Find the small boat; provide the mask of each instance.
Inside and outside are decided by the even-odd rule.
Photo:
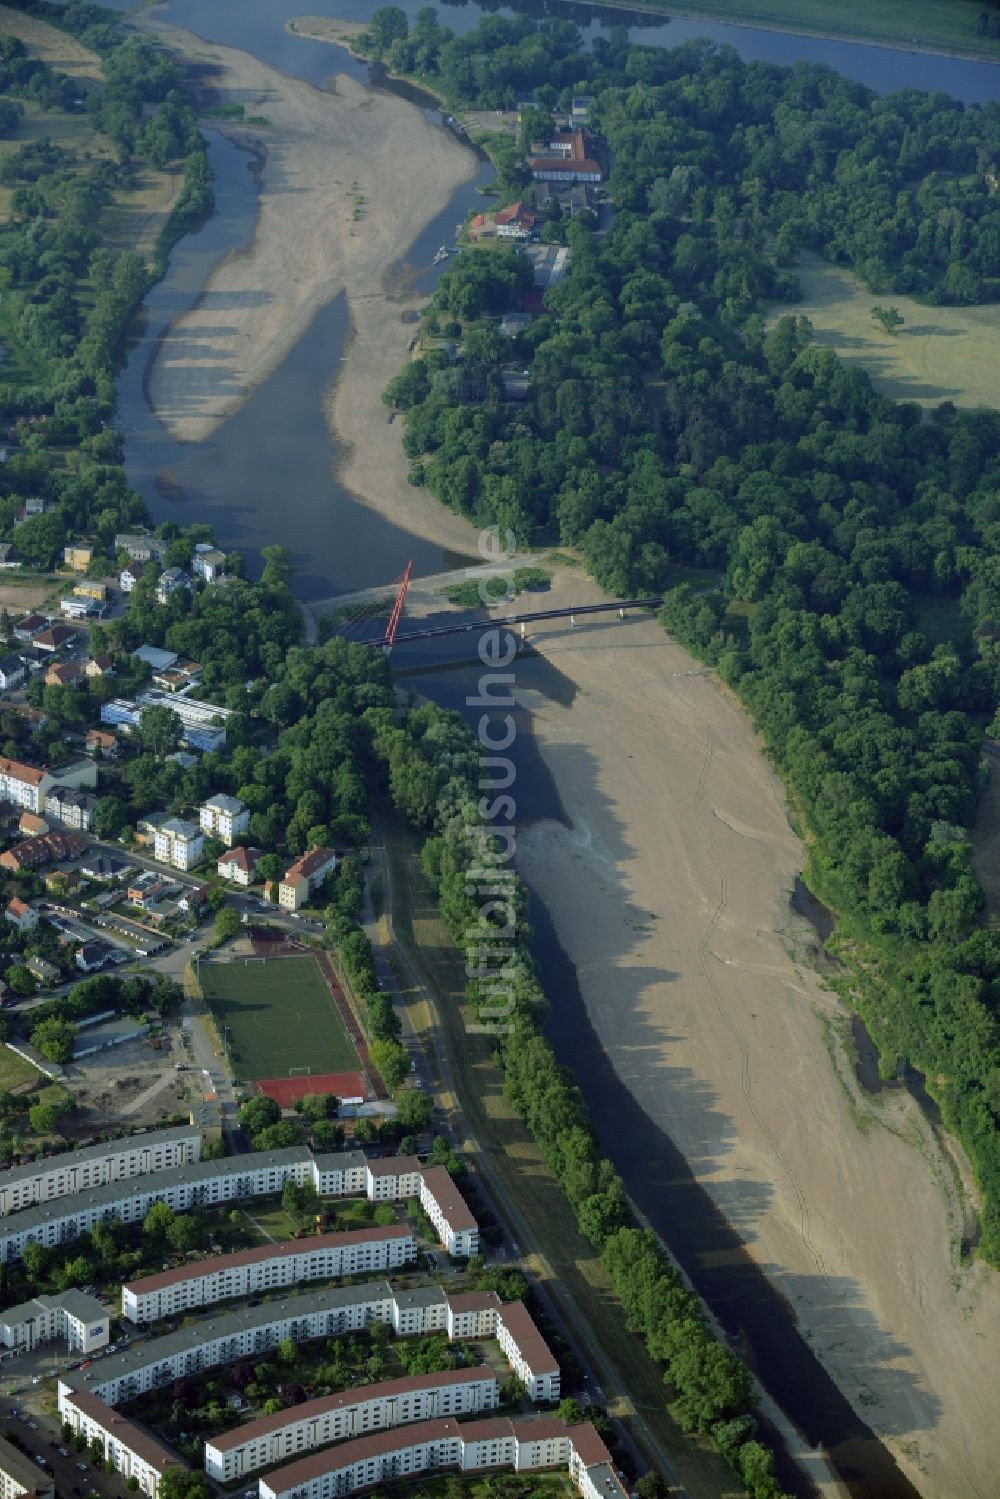
[[[433,258],[432,264],[437,264],[447,259],[449,255],[449,251],[446,245],[442,243]]]

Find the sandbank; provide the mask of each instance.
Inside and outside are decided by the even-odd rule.
[[[570,824],[545,821],[521,830],[519,867],[549,910],[559,942],[575,964],[589,1015],[616,1070],[644,1110],[669,1133],[765,1272],[791,1303],[806,1337],[861,1416],[890,1447],[905,1472],[928,1499],[985,1499],[995,1491],[995,1434],[1000,1424],[1000,1277],[980,1263],[962,1264],[958,1244],[968,1220],[950,1159],[910,1096],[894,1091],[873,1100],[860,1092],[841,1041],[844,1012],[806,961],[813,931],[790,911],[789,894],[803,861],[803,847],[788,823],[783,792],[744,713],[716,679],[650,621],[567,628],[565,620],[533,629],[533,644],[576,688],[567,707],[531,691],[520,694]],[[550,601],[584,602],[600,592],[580,574],[557,576]]]
[[[448,549],[474,551],[476,529],[406,483],[407,464],[401,451],[402,423],[389,427],[380,392],[405,362],[412,327],[402,316],[423,301],[407,293],[402,265],[409,245],[476,169],[475,156],[404,100],[338,74],[327,91],[282,74],[242,50],[208,42],[146,14],[134,21],[186,61],[212,69],[212,88],[222,103],[236,101],[268,125],[213,120],[229,138],[253,150],[259,161],[259,215],[250,250],[227,256],[213,272],[196,307],[175,321],[162,341],[148,381],[151,404],[174,439],[203,442],[283,360],[321,307],[345,292],[351,323],[351,335],[326,410],[344,450],[337,476],[360,500]]]

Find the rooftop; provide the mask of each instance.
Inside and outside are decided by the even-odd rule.
[[[255,1307],[244,1305],[223,1314],[208,1317],[158,1338],[140,1342],[114,1355],[106,1355],[88,1371],[77,1370],[60,1376],[61,1383],[74,1390],[84,1390],[91,1386],[99,1387],[136,1373],[145,1367],[167,1361],[177,1354],[198,1348],[213,1340],[231,1338],[244,1332],[262,1329],[290,1318],[381,1300],[391,1301],[393,1293],[388,1281],[381,1280],[354,1286],[299,1293]]]
[[[5,1187],[40,1174],[74,1168],[84,1163],[102,1158],[119,1150],[135,1147],[150,1148],[156,1145],[193,1137],[198,1133],[189,1126],[183,1126],[170,1129],[125,1137],[52,1155],[24,1165],[14,1167],[3,1172],[0,1185]]]
[[[279,1166],[312,1159],[306,1147],[300,1146],[267,1153],[192,1163],[102,1185],[44,1203],[36,1204],[0,1219],[0,1235],[29,1232],[50,1222],[57,1222],[88,1208],[111,1206],[130,1196],[148,1192],[159,1193],[180,1184],[210,1180],[216,1176],[237,1175],[266,1166]],[[192,1133],[189,1126],[163,1133],[181,1135]],[[154,1136],[139,1137],[145,1144]],[[31,1169],[22,1168],[27,1176],[33,1174]]]
[[[116,1441],[136,1454],[161,1474],[169,1467],[186,1467],[179,1457],[143,1429],[133,1423],[97,1397],[83,1390],[74,1391],[73,1401],[80,1411],[98,1422]]]
[[[395,1379],[358,1387],[288,1408],[208,1439],[207,1444],[223,1452],[279,1430],[293,1422],[317,1419],[330,1412],[377,1399],[388,1399],[414,1392],[461,1384],[477,1377],[484,1380],[495,1377],[487,1365],[476,1368],[462,1368]]]
[[[558,1373],[559,1365],[523,1302],[517,1301],[502,1305],[501,1314],[503,1323],[510,1332],[532,1374],[536,1376],[547,1373]]]
[[[212,796],[206,800],[203,806],[218,812],[236,815],[245,809],[246,804],[237,797],[221,793]]]
[[[189,1280],[243,1268],[247,1266],[295,1255],[303,1255],[324,1249],[346,1248],[352,1244],[410,1237],[413,1231],[406,1225],[379,1226],[374,1225],[360,1229],[317,1235],[302,1239],[279,1242],[220,1256],[210,1257],[163,1272],[126,1283],[122,1288],[136,1295],[149,1294]]]
[[[419,1159],[414,1155],[396,1157],[376,1158],[367,1162],[367,1168],[372,1177],[395,1176],[406,1174],[420,1173],[422,1169]]]
[[[444,1166],[433,1166],[423,1169],[422,1178],[452,1230],[458,1232],[477,1229],[478,1225],[460,1191]]]
[[[7,1475],[31,1495],[43,1489],[47,1491],[51,1490],[51,1483],[47,1475],[10,1442],[0,1436],[0,1471]]]
[[[106,1320],[109,1314],[106,1308],[94,1298],[75,1289],[71,1289],[54,1295],[43,1295],[5,1310],[0,1315],[0,1323],[11,1328],[38,1318],[40,1310],[47,1311],[63,1308],[76,1319],[90,1323]]]

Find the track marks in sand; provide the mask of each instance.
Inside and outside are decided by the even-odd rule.
[[[714,756],[714,745],[711,727],[706,728],[706,747],[695,795],[696,815],[700,816],[705,829],[705,847],[719,881],[719,897],[697,946],[699,970],[722,1022],[733,1039],[739,1052],[741,1089],[750,1112],[790,1185],[798,1206],[800,1235],[824,1281],[828,1279],[822,1256],[809,1235],[809,1207],[801,1182],[783,1154],[773,1133],[753,1097],[751,1054],[750,1047],[727,1006],[711,972],[709,960],[715,956],[712,950],[712,938],[721,921],[728,902],[728,876],[718,858],[712,839],[709,819],[717,814],[709,807],[705,792],[705,784]]]

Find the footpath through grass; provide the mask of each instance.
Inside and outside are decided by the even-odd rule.
[[[675,16],[694,16],[807,33],[836,38],[874,41],[908,50],[914,47],[968,53],[1000,61],[1000,40],[977,34],[977,20],[984,7],[982,0],[898,0],[677,0],[637,0],[636,7],[623,0],[600,0],[625,9],[668,10]],[[669,36],[664,35],[663,44],[670,46]]]
[[[387,815],[382,819],[392,870],[392,913],[395,935],[427,985],[436,1009],[449,1077],[457,1094],[452,1103],[482,1153],[472,1161],[501,1195],[498,1203],[529,1265],[593,1365],[611,1413],[620,1419],[651,1464],[661,1469],[667,1461],[690,1499],[715,1499],[738,1492],[738,1484],[722,1458],[702,1440],[686,1435],[668,1414],[662,1371],[649,1357],[640,1338],[628,1331],[609,1277],[592,1246],[581,1235],[568,1200],[503,1091],[501,1074],[493,1059],[493,1036],[471,1029],[474,1017],[464,1004],[464,962],[438,916],[420,865],[417,839]],[[426,1005],[393,952],[393,963],[415,1030],[436,1062],[432,1019]],[[437,1075],[434,1087],[448,1099],[444,1076]]]
[[[203,996],[221,1037],[226,1029],[230,1056],[238,1076],[250,1080],[285,1077],[294,1071],[309,1068],[315,1074],[362,1070],[360,1061],[315,958],[305,956],[201,963],[199,978]]]

